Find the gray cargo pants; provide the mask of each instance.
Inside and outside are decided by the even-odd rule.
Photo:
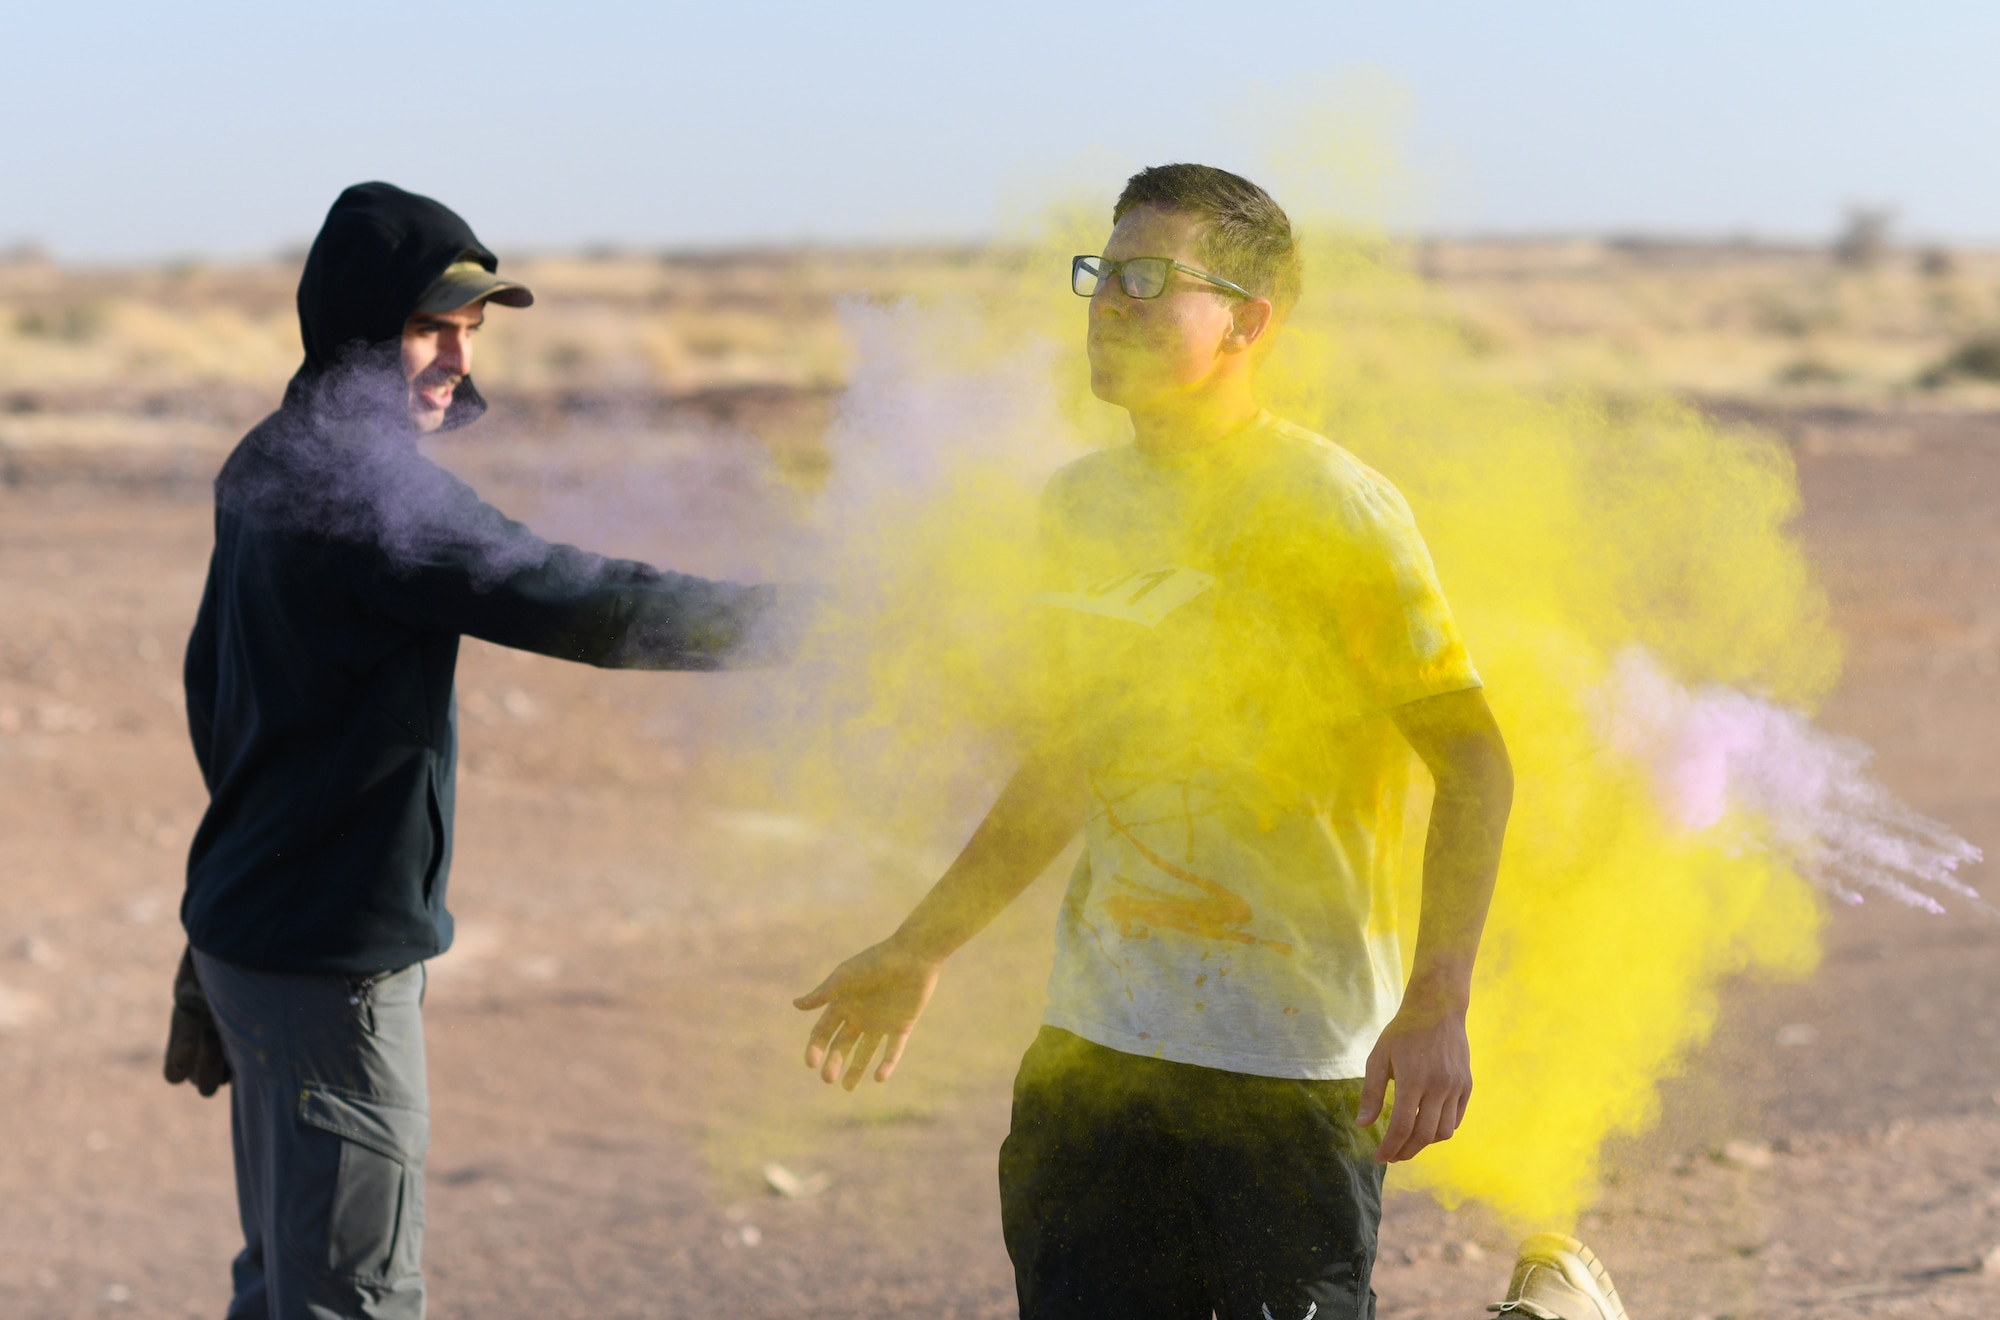
[[[221,1034],[232,1071],[232,1131],[240,1217],[246,1245],[233,1264],[232,1320],[421,1320],[426,1298],[420,1268],[423,1225],[423,1161],[430,1133],[421,1008],[426,976],[422,964],[370,979],[270,974],[219,962],[196,951],[195,966]]]

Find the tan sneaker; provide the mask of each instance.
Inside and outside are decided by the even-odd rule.
[[[1506,1300],[1486,1309],[1503,1314],[1517,1314],[1541,1320],[1630,1320],[1606,1270],[1596,1256],[1576,1238],[1545,1232],[1530,1237],[1521,1244]]]

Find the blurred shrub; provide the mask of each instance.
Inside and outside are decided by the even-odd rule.
[[[1848,211],[1844,226],[1833,246],[1832,254],[1837,264],[1858,269],[1872,268],[1880,263],[1887,250],[1890,229],[1895,217],[1894,209],[1883,208],[1855,207]]]
[[[559,375],[569,375],[577,373],[591,364],[594,355],[590,348],[568,340],[561,340],[551,345],[543,352],[543,361],[551,371]]]
[[[1781,337],[1797,339],[1841,328],[1845,318],[1835,290],[1823,286],[1804,289],[1767,289],[1757,291],[1751,298],[1753,323],[1759,331]]]
[[[104,328],[106,318],[102,307],[94,303],[77,303],[53,309],[31,309],[21,312],[16,319],[15,330],[22,337],[55,340],[68,343],[87,343],[97,338]]]
[[[1789,386],[1804,386],[1842,383],[1848,379],[1848,373],[1819,358],[1808,357],[1796,360],[1786,365],[1775,374],[1774,379],[1777,384]]]
[[[1926,388],[1938,388],[1960,379],[2000,383],[2000,332],[1992,332],[1966,340],[1944,359],[1923,373],[1918,379],[1919,385]]]

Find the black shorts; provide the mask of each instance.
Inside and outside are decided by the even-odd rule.
[[[1022,1320],[1124,1317],[1181,1320],[1370,1320],[1375,1312],[1371,1279],[1380,1214],[1383,1170],[1370,1159],[1384,1126],[1355,1127],[1360,1080],[1292,1080],[1249,1075],[1125,1054],[1045,1026],[1024,1057],[1014,1088],[1011,1132],[1002,1146],[999,1170],[1004,1236],[1014,1266]]]

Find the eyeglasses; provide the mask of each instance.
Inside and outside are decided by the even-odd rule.
[[[1117,262],[1098,255],[1077,255],[1072,260],[1072,289],[1078,296],[1093,297],[1106,280],[1116,276],[1123,291],[1130,298],[1141,300],[1157,298],[1165,292],[1170,273],[1176,270],[1248,299],[1257,297],[1235,283],[1164,257],[1137,257]]]

